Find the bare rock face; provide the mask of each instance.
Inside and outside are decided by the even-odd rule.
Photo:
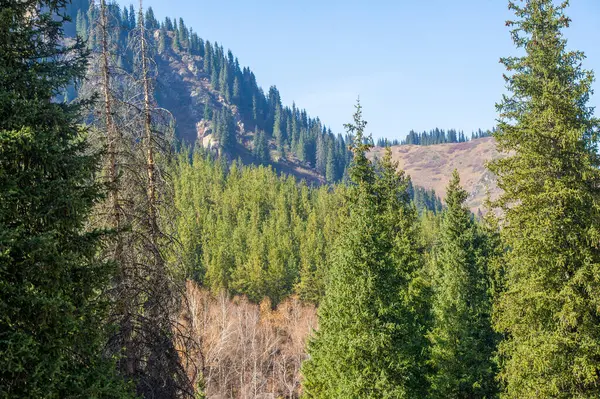
[[[197,137],[199,140],[202,139],[207,136],[212,134],[212,126],[211,122],[203,119],[196,123],[196,127]]]
[[[500,192],[497,186],[495,177],[486,167],[486,162],[505,156],[497,150],[495,141],[492,137],[488,137],[463,143],[443,144],[428,146],[405,145],[392,147],[392,158],[399,162],[399,168],[405,171],[411,178],[414,184],[428,189],[433,189],[444,200],[446,187],[450,180],[453,170],[457,169],[461,178],[461,183],[469,194],[467,204],[473,212],[483,210],[484,202],[488,192],[492,198],[497,198]],[[370,153],[371,157],[383,157],[384,149],[376,146]]]
[[[217,139],[216,140],[212,134],[208,134],[208,135],[202,137],[201,141],[202,145],[203,148],[211,150],[217,150],[219,146],[219,142]]]

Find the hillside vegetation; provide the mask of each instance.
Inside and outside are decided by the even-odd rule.
[[[3,0],[0,16],[0,398],[141,398],[148,399],[257,398],[590,399],[600,397],[600,123],[588,105],[594,74],[582,68],[584,53],[567,49],[568,1],[507,0],[515,19],[506,23],[520,55],[502,58],[507,89],[499,105],[498,127],[490,132],[477,131],[470,141],[462,131],[437,129],[409,135],[402,145],[374,147],[359,100],[345,134],[333,134],[319,119],[294,106],[285,106],[275,86],[263,93],[251,71],[220,45],[202,40],[182,19],[158,21],[151,8],[124,8],[104,0]],[[490,212],[475,217],[488,191]]]
[[[487,137],[459,143],[430,145],[429,146],[401,145],[391,147],[393,160],[398,162],[399,169],[411,176],[413,184],[434,191],[444,200],[446,188],[451,179],[454,169],[458,170],[461,177],[461,182],[468,194],[466,203],[472,212],[484,211],[484,201],[488,192],[492,198],[496,198],[500,193],[494,176],[486,167],[487,162],[501,158],[502,154],[498,151],[495,140],[491,137]],[[381,158],[384,152],[384,148],[374,147],[370,154]]]

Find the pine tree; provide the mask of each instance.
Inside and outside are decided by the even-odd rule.
[[[175,52],[179,52],[181,47],[180,38],[177,27],[176,23],[175,23],[173,35],[171,45],[172,50]]]
[[[160,31],[158,39],[157,48],[158,54],[162,54],[165,52],[166,46],[166,42],[168,34],[166,28],[165,30],[164,25],[160,28]]]
[[[281,104],[277,104],[275,108],[274,120],[273,129],[273,137],[275,138],[277,150],[282,158],[284,155],[284,141],[283,132],[281,126],[282,121],[281,120],[282,113]]]
[[[130,4],[129,9],[129,25],[130,29],[135,29],[136,25],[137,27],[136,15],[135,8],[134,10],[133,4]]]
[[[88,35],[88,26],[86,18],[84,13],[80,8],[77,13],[76,22],[76,29],[77,35],[78,35],[84,40],[82,41],[87,41]]]
[[[188,29],[185,24],[183,19],[179,17],[179,29],[177,33],[179,42],[183,48],[188,48],[189,46],[189,33]]]
[[[304,394],[310,398],[377,398],[422,397],[426,388],[420,356],[422,352],[422,330],[412,310],[419,308],[413,301],[410,287],[417,269],[418,255],[411,238],[416,217],[408,205],[407,180],[403,174],[398,174],[390,156],[386,158],[379,173],[365,154],[372,147],[363,135],[366,122],[362,121],[360,104],[358,103],[353,125],[346,125],[353,137],[354,160],[350,172],[353,185],[348,191],[349,214],[342,229],[342,234],[335,247],[324,299],[319,309],[319,329],[308,343],[309,358],[302,366]]]
[[[212,64],[213,52],[211,43],[207,40],[205,43],[205,53],[203,61],[203,66],[204,72],[210,76],[212,73]]]
[[[228,108],[224,108],[220,115],[221,116],[219,121],[220,125],[219,134],[219,141],[221,149],[228,151],[233,150],[236,142],[236,125],[231,112]]]
[[[0,76],[0,234],[0,398],[62,397],[93,397],[114,398],[127,396],[123,384],[115,375],[114,365],[102,356],[106,335],[106,302],[102,294],[113,275],[113,268],[103,262],[94,260],[98,246],[99,232],[85,232],[86,220],[94,203],[102,197],[94,177],[97,170],[97,158],[89,148],[85,134],[77,124],[82,103],[62,104],[51,101],[55,94],[75,80],[83,78],[88,63],[83,42],[78,38],[73,45],[65,45],[62,29],[67,1],[9,0],[3,2],[0,11]]]
[[[333,141],[330,141],[328,146],[326,166],[326,171],[325,175],[327,182],[332,183],[336,181],[337,175],[335,160],[335,155],[333,145]]]
[[[328,147],[326,141],[326,137],[319,132],[316,138],[316,152],[315,157],[316,161],[315,163],[315,167],[318,173],[325,176],[326,171],[327,153]]]
[[[268,143],[264,132],[259,131],[255,133],[253,145],[253,154],[259,164],[266,165],[270,162],[270,156],[269,152]]]
[[[300,132],[296,150],[296,154],[299,160],[303,161],[304,162],[308,162],[308,157],[306,140],[305,139],[306,135],[306,131],[305,130],[301,130]]]
[[[211,76],[211,84],[214,90],[218,91],[220,90],[219,79],[219,75],[218,70],[214,65],[210,68],[212,69]]]
[[[223,63],[223,64],[220,75],[220,80],[219,87],[220,87],[226,102],[231,102],[231,91],[229,81],[229,69],[226,63]]]
[[[491,320],[491,304],[485,236],[475,223],[470,211],[465,205],[468,194],[460,185],[460,179],[457,171],[455,170],[446,192],[446,204],[440,236],[440,246],[434,274],[434,285],[433,306],[434,324],[429,336],[431,343],[431,357],[430,362],[434,369],[431,379],[432,398],[493,398],[497,393],[495,378],[496,369],[492,359],[495,348],[495,334],[492,329]]]
[[[515,45],[524,51],[523,57],[508,57],[501,60],[509,72],[505,77],[510,94],[499,104],[500,120],[495,136],[500,150],[509,152],[509,158],[493,162],[491,169],[498,177],[498,183],[504,194],[494,204],[504,212],[502,234],[504,245],[509,249],[504,260],[505,289],[500,292],[495,309],[495,328],[506,337],[499,345],[500,377],[505,386],[503,394],[504,398],[596,398],[600,396],[600,257],[598,226],[600,222],[599,198],[600,160],[597,153],[599,123],[592,115],[592,109],[586,105],[590,95],[593,74],[582,69],[583,53],[567,50],[562,30],[569,26],[570,20],[564,13],[569,1],[557,4],[550,0],[531,0],[522,4],[510,0],[509,7],[515,12],[516,20],[508,22]]]
[[[209,105],[209,101],[208,98],[204,105],[203,118],[205,121],[209,121],[212,120],[213,115],[211,107]]]
[[[240,103],[241,93],[241,85],[240,80],[237,74],[235,75],[232,93],[232,99],[234,103],[238,104]]]
[[[149,7],[146,12],[145,15],[145,25],[146,29],[153,31],[158,29],[161,27],[155,17],[152,7]]]
[[[173,23],[170,17],[165,17],[164,25],[166,30],[169,31],[173,31],[174,27],[173,28]]]

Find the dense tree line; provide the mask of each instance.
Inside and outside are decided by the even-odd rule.
[[[334,135],[293,107],[290,121],[275,88],[252,105],[257,132],[255,154],[262,164],[294,152],[294,122],[314,133],[314,166],[334,181],[347,174],[345,183],[312,187],[276,173],[270,166],[246,166],[199,147],[174,155],[173,120],[156,102],[152,57],[159,51],[202,51],[214,87],[235,98],[236,60],[217,45],[202,41],[180,20],[157,21],[152,11],[78,1],[64,15],[66,0],[8,0],[0,14],[0,92],[0,397],[32,397],[173,398],[212,395],[272,394],[320,398],[597,398],[600,394],[600,251],[598,247],[600,159],[597,152],[600,123],[587,105],[594,74],[581,68],[582,52],[568,51],[562,32],[571,22],[564,12],[569,3],[549,0],[508,1],[517,18],[507,23],[522,56],[502,58],[509,93],[499,106],[500,122],[494,136],[507,157],[490,163],[503,191],[483,221],[477,220],[465,204],[467,196],[456,170],[447,188],[444,208],[434,193],[414,187],[392,158],[389,147],[381,160],[366,157],[372,145],[359,105],[345,137]],[[233,114],[226,108],[207,112],[224,151],[234,147]],[[464,134],[434,130],[419,139],[465,141]],[[76,17],[75,27],[88,40],[63,41],[63,28],[70,29],[68,13]],[[318,327],[301,353],[309,328],[315,325],[313,304],[318,304]],[[79,81],[78,100],[68,101],[69,88]],[[152,38],[167,31],[168,45]],[[344,165],[337,163],[335,151],[344,151]]]
[[[196,150],[189,161],[187,154],[181,156],[176,168],[175,203],[180,212],[177,227],[178,240],[181,244],[181,255],[189,275],[215,292],[224,291],[246,295],[255,302],[267,296],[275,304],[294,292],[304,300],[318,302],[323,292],[323,284],[327,269],[332,241],[337,234],[339,219],[343,217],[342,199],[339,193],[344,190],[342,186],[331,189],[327,186],[311,188],[304,184],[299,185],[293,177],[280,177],[269,167],[243,166],[236,162],[230,165],[201,150]]]
[[[424,131],[420,133],[411,130],[405,139],[400,142],[401,145],[425,145],[423,146],[450,143],[461,143],[469,141],[469,139],[463,131],[458,131],[454,129],[445,130],[437,128],[428,131]],[[479,129],[471,133],[471,140],[481,138],[492,136],[494,129],[485,131]]]
[[[172,173],[175,179],[175,203],[179,213],[176,234],[181,245],[178,251],[185,264],[188,276],[211,289],[215,294],[222,290],[247,296],[255,302],[267,296],[275,304],[290,294],[296,294],[303,300],[318,303],[324,291],[324,282],[335,238],[339,232],[341,220],[346,216],[344,185],[311,187],[289,176],[280,176],[269,166],[245,166],[236,161],[230,165],[224,160],[198,147],[193,153],[183,153]],[[439,214],[442,210],[442,203],[433,190],[416,187],[407,178],[406,193],[408,200],[422,214]]]
[[[430,211],[436,214],[442,213],[443,206],[441,198],[436,194],[435,190],[431,189],[426,189],[422,187],[418,186],[415,187],[409,179],[407,190],[409,197],[415,205],[419,212],[422,213],[425,211]]]
[[[396,146],[401,144],[399,140],[396,139],[392,140],[391,141],[385,138],[379,138],[378,140],[377,138],[376,145],[378,147],[382,147],[382,148],[390,146]]]

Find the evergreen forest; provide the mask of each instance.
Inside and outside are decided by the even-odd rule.
[[[0,0],[0,398],[320,398],[527,399],[600,397],[600,121],[589,104],[595,73],[585,69],[585,54],[567,46],[569,1],[505,0],[514,18],[505,23],[518,57],[500,53],[507,93],[498,93],[498,125],[468,134],[456,129],[409,132],[404,140],[372,137],[358,100],[342,135],[294,104],[285,105],[275,85],[264,92],[253,73],[219,43],[204,40],[181,18],[159,17],[142,2],[127,7],[105,0]],[[489,161],[484,172],[493,175],[501,194],[487,197],[485,212],[472,213],[466,179],[455,168],[443,195],[415,184],[394,155],[399,146],[465,145],[476,140],[494,143],[503,156]]]

